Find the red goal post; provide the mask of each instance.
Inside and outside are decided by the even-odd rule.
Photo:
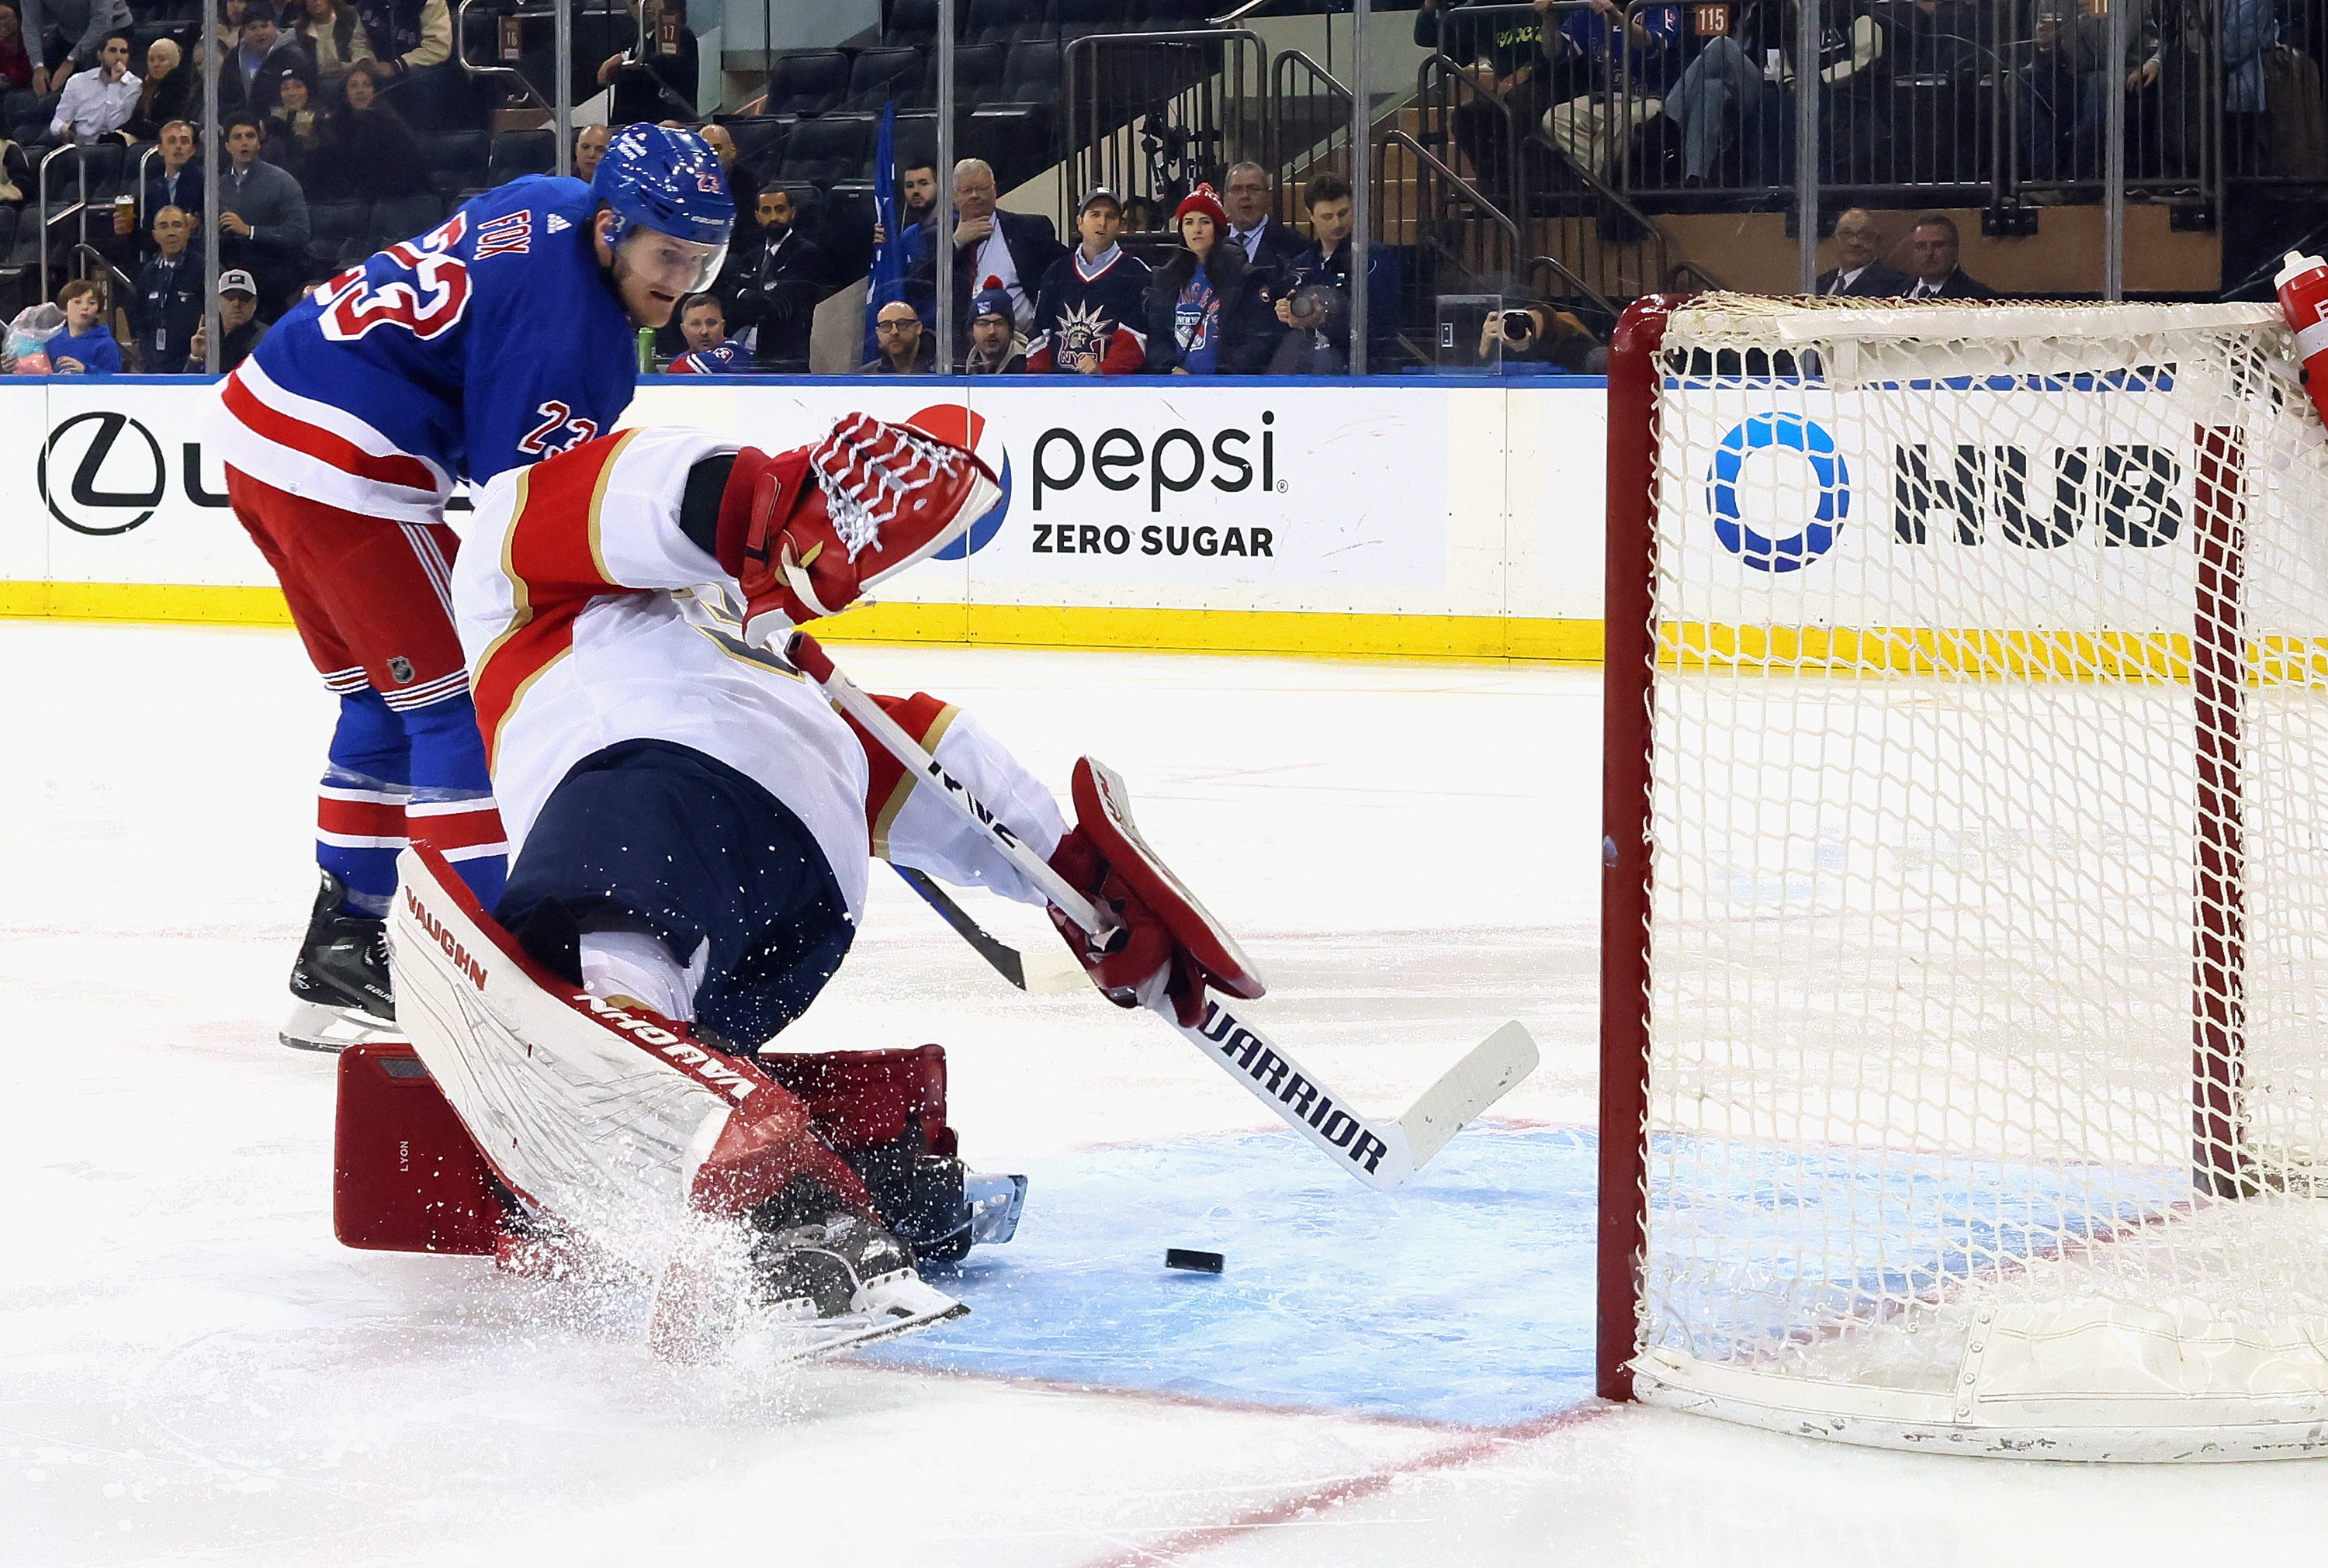
[[[2308,803],[2328,800],[2328,441],[2290,373],[2286,333],[2271,306],[1920,305],[1711,296],[1643,298],[1619,323],[1609,369],[1598,1391],[1873,1444],[2083,1458],[2265,1457],[2317,1451],[2328,1405],[2328,858]]]

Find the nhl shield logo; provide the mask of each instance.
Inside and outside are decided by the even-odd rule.
[[[388,661],[388,669],[394,681],[399,685],[408,683],[413,678],[415,672],[413,664],[407,657],[394,656]]]

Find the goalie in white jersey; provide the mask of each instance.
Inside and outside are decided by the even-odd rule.
[[[850,949],[874,856],[1039,906],[1046,900],[990,842],[848,721],[766,645],[959,537],[1000,498],[991,475],[972,455],[916,429],[851,415],[814,447],[771,456],[694,429],[645,428],[602,438],[495,481],[483,493],[454,580],[454,607],[512,856],[494,923],[428,864],[397,908],[398,979],[423,1000],[410,1031],[418,1049],[504,1183],[549,1217],[573,1220],[600,1207],[607,1190],[634,1188],[743,1225],[761,1299],[834,1327],[837,1343],[915,1327],[960,1309],[923,1285],[866,1188],[750,1055],[807,1007]],[[1169,1000],[1192,1020],[1206,984],[1247,984],[1191,957],[1169,897],[1141,898],[1063,817],[1051,793],[968,716],[928,695],[879,702],[1034,849],[1125,921],[1126,937],[1106,954],[1076,953],[1119,1002]],[[666,1276],[659,1332],[686,1334]]]

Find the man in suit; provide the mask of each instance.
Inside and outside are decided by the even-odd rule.
[[[1308,241],[1273,216],[1274,200],[1267,174],[1260,165],[1249,162],[1236,164],[1228,171],[1222,202],[1230,221],[1230,238],[1244,249],[1249,261],[1283,273],[1308,247]]]
[[[1815,291],[1817,295],[1886,298],[1901,296],[1910,284],[1907,276],[1882,264],[1880,258],[1886,248],[1882,230],[1873,215],[1862,209],[1853,207],[1837,219],[1834,232],[1838,261],[1837,267],[1817,276]]]
[[[824,252],[796,230],[796,212],[791,191],[774,185],[758,192],[756,204],[756,233],[748,250],[732,253],[716,291],[725,296],[728,324],[739,335],[747,328],[756,329],[754,352],[757,370],[770,373],[807,374],[814,312],[831,284],[831,268]]]
[[[1915,277],[1906,297],[1988,300],[1999,297],[1995,292],[1964,272],[1959,264],[1959,232],[1954,221],[1944,214],[1928,211],[1917,220],[1910,239]]]
[[[954,169],[952,279],[956,337],[948,362],[958,362],[968,343],[972,298],[978,291],[999,286],[1010,296],[1016,333],[1026,334],[1035,320],[1035,298],[1046,272],[1065,251],[1049,218],[1000,211],[997,205],[998,190],[991,167],[981,159],[964,159]],[[934,300],[934,249],[917,261],[909,280],[920,298]]]

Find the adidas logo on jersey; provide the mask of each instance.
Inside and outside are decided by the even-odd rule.
[[[562,232],[570,229],[571,224],[560,215],[553,213],[549,216],[546,225],[546,232],[552,234]]]

